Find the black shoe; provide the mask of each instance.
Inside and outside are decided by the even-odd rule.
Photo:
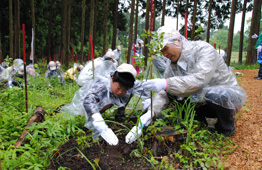
[[[230,137],[234,135],[235,133],[235,127],[233,130],[229,131],[223,131],[217,132],[221,134],[222,134],[226,137]]]
[[[254,77],[254,79],[261,80],[262,78],[262,77],[256,76],[258,77]]]

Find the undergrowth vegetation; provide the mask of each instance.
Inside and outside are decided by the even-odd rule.
[[[44,169],[49,165],[53,155],[58,151],[58,146],[72,138],[76,139],[80,147],[84,148],[93,145],[91,133],[87,134],[83,128],[86,120],[81,116],[75,116],[57,113],[57,108],[62,105],[71,102],[75,92],[80,88],[75,82],[66,82],[63,87],[58,81],[51,82],[45,79],[43,75],[37,77],[29,79],[28,88],[28,113],[26,113],[25,94],[25,90],[19,87],[5,88],[1,88],[0,105],[0,169]],[[131,157],[135,152],[135,155],[141,155],[141,159],[147,160],[152,166],[152,168],[161,169],[173,169],[174,165],[172,159],[177,159],[183,167],[188,168],[200,167],[203,169],[208,169],[212,167],[223,169],[223,165],[219,160],[219,155],[229,153],[234,149],[234,145],[231,141],[219,134],[209,131],[207,127],[203,126],[198,122],[194,120],[194,106],[190,105],[182,105],[178,103],[174,103],[173,108],[162,112],[164,119],[156,119],[152,125],[148,127],[142,137],[138,140],[139,148],[132,151]],[[147,146],[146,140],[159,131],[159,127],[169,126],[182,133],[186,132],[185,141],[180,147],[179,152],[170,152],[165,154],[169,157],[166,157],[160,161],[156,159],[152,153],[152,149]],[[26,144],[17,148],[13,147],[26,126],[28,121],[37,107],[41,107],[46,111],[45,120],[41,123],[35,123],[27,128],[28,134],[25,138]],[[131,100],[132,109],[134,107],[136,101]],[[182,116],[182,112],[186,112],[185,116]],[[121,126],[125,129],[125,125]]]

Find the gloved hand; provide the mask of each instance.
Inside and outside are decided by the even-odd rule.
[[[252,38],[258,38],[258,35],[255,34],[250,37]]]
[[[144,82],[143,81],[142,87],[146,89],[154,92],[158,92],[164,89],[166,89],[167,85],[167,83],[166,79],[157,79],[159,78],[155,79],[148,80]]]
[[[132,143],[142,135],[142,129],[137,127],[138,126],[134,126],[131,130],[126,136],[125,140],[127,144],[131,144]]]
[[[140,117],[140,120],[142,124],[142,127],[147,126],[150,124],[151,118],[151,110],[148,110],[147,112]],[[152,117],[154,117],[154,112],[152,112]],[[140,126],[140,121],[139,124]]]
[[[257,51],[260,52],[261,52],[262,46],[261,45],[257,47]]]
[[[127,144],[131,144],[132,143],[142,135],[142,129],[144,126],[148,126],[150,122],[151,118],[151,110],[148,110],[145,114],[140,117],[140,121],[138,123],[139,126],[138,127],[136,126],[133,127],[130,132],[126,135],[126,139],[125,140]],[[154,111],[152,115],[153,117],[154,115]],[[140,122],[141,120],[141,124]]]
[[[92,115],[93,121],[93,125],[95,129],[101,133],[108,128],[108,127],[105,122],[103,118],[100,113],[95,113]]]
[[[9,88],[12,88],[12,81],[9,80],[8,83]]]
[[[101,133],[101,137],[110,145],[117,145],[119,141],[117,137],[112,130],[113,129],[108,128]]]
[[[143,107],[142,111],[146,110],[151,104],[151,99],[147,99],[142,102],[143,106]]]
[[[92,115],[93,121],[93,125],[95,129],[101,133],[101,137],[110,145],[117,145],[118,143],[118,139],[117,137],[111,129],[109,128],[108,127],[105,122],[100,113],[95,113]]]

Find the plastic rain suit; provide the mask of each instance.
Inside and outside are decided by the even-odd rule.
[[[64,74],[64,78],[67,79],[68,79],[68,78],[72,80],[76,80],[78,78],[74,77],[76,76],[74,75],[79,73],[78,68],[79,67],[75,67],[68,69]]]
[[[51,79],[49,78],[53,78],[57,77],[60,83],[64,83],[64,77],[62,71],[60,74],[60,69],[55,68],[57,69],[53,70],[48,69],[45,74],[45,77]]]
[[[157,71],[160,78],[164,78],[164,74],[165,70],[167,67],[167,66],[170,62],[170,60],[163,56],[162,56],[158,55],[160,56],[154,57],[153,62],[153,64]]]
[[[136,80],[133,88],[129,89],[126,94],[118,97],[114,96],[111,89],[111,77],[107,78],[102,76],[100,76],[89,81],[75,93],[72,103],[66,105],[60,110],[66,113],[85,116],[86,123],[85,126],[86,127],[94,132],[93,139],[96,139],[100,134],[93,126],[91,115],[98,112],[103,113],[107,109],[113,106],[113,105],[119,108],[121,107],[125,107],[127,103],[134,94],[140,95],[142,92],[141,99],[144,100],[149,99],[150,95],[149,91],[144,91],[142,85],[141,81]]]
[[[117,58],[115,58],[119,65],[119,62],[121,62],[121,51],[118,51],[116,48],[113,52],[115,53],[115,57]]]
[[[167,65],[167,69],[165,71],[165,77],[167,81],[167,87],[166,91],[162,90],[155,96],[154,101],[154,112],[157,114],[164,109],[164,105],[169,103],[167,93],[173,96],[177,96],[179,98],[187,97],[191,95],[195,98],[201,103],[204,103],[208,100],[213,103],[221,106],[225,108],[230,109],[237,110],[241,108],[246,101],[246,91],[238,85],[237,80],[235,76],[225,63],[224,61],[210,44],[202,41],[189,41],[181,36],[182,41],[183,43],[180,57],[176,63],[171,62],[171,63]],[[207,92],[220,96],[212,101],[204,96],[208,93]],[[223,101],[224,99],[228,99],[227,102]]]
[[[106,77],[110,77],[110,73],[111,71],[115,71],[117,66],[117,63],[113,62],[109,60],[105,60],[104,57],[99,57],[94,60],[94,68],[95,66],[94,73],[94,77],[101,77],[99,76]],[[80,73],[76,81],[80,86],[84,86],[85,83],[93,79],[93,72],[92,67],[93,69],[92,62],[93,61],[88,61],[85,66],[81,72]]]

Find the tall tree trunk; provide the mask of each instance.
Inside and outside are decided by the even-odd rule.
[[[36,59],[34,55],[35,49],[35,11],[34,4],[34,0],[31,0],[31,6],[32,14],[31,12],[32,18],[32,22],[33,36],[34,37],[33,42],[32,56],[34,57],[33,60],[34,61]]]
[[[188,17],[188,6],[189,0],[186,0],[186,14]]]
[[[243,38],[244,30],[245,20],[245,16],[246,10],[247,0],[244,0],[243,7],[242,16],[241,27],[240,36],[239,51],[239,61],[237,61],[241,64],[242,64],[242,60],[243,44]]]
[[[94,39],[93,44],[93,48],[95,52],[96,46],[96,40],[95,42],[96,38],[96,32],[97,18],[97,14],[99,13],[95,12],[94,13],[94,19],[93,34],[93,41]],[[98,6],[98,0],[95,0],[95,4],[94,11],[99,11],[97,10]]]
[[[194,0],[194,7],[193,16],[192,27],[191,36],[191,40],[194,40],[194,36],[195,32],[194,34],[195,30],[196,16],[197,6],[198,0]]]
[[[149,31],[149,21],[150,5],[150,0],[147,0],[146,11],[145,26],[145,30],[148,31]],[[147,65],[148,51],[148,47],[144,45],[146,44],[148,44],[149,37],[145,37],[144,42],[144,44],[143,54],[145,58],[144,57],[145,65]]]
[[[131,53],[133,42],[133,28],[134,16],[134,12],[135,0],[132,0],[131,5],[131,11],[129,25],[129,34],[128,47],[127,62],[128,63],[130,63],[130,59]]]
[[[66,0],[68,1],[67,6],[67,20],[66,33],[67,37],[66,38],[66,43],[68,54],[69,57],[70,51],[69,53],[70,49],[70,41],[71,43],[70,39],[71,35],[70,37],[71,23],[71,12],[72,4],[72,0]]]
[[[166,0],[163,0],[163,4],[162,15],[161,22],[161,26],[164,26],[165,15],[166,11],[165,13],[166,5]]]
[[[85,12],[86,4],[86,0],[83,0],[82,3],[82,9],[81,24],[81,48],[80,52],[81,60],[84,61],[83,49],[84,43],[84,38],[85,24]]]
[[[256,63],[257,61],[257,51],[255,50],[253,50],[254,55],[253,56],[253,62]],[[260,21],[261,17],[261,12],[258,12],[257,18],[257,22],[255,23],[260,23],[261,19]],[[256,27],[255,32],[257,32],[259,36],[259,34],[261,32],[259,32],[260,28],[260,24],[256,24]],[[258,1],[258,6],[257,4],[258,10],[259,11],[261,11],[262,3],[262,1]]]
[[[255,62],[254,59],[255,58],[257,58],[257,54],[255,49],[254,48],[257,40],[256,39],[252,39],[251,36],[256,33],[257,34],[259,35],[258,28],[258,24],[260,20],[261,2],[258,2],[261,0],[254,0],[253,12],[252,14],[250,30],[248,45],[247,56],[246,60],[246,64],[253,64]]]
[[[119,0],[115,0],[115,6],[114,15],[113,28],[113,32],[112,43],[111,48],[114,49],[116,48],[116,43],[117,29],[118,15],[118,8]],[[133,33],[133,30],[132,31]]]
[[[103,42],[103,56],[106,52],[107,44],[106,37],[107,39],[107,29],[108,15],[108,0],[104,0],[104,6],[105,4],[104,9],[104,27]]]
[[[135,25],[134,38],[134,42],[136,42],[137,38],[137,31],[138,27],[137,29],[138,25],[138,10],[139,0],[136,0],[136,6],[135,19]]]
[[[186,19],[185,23],[189,23],[187,22],[188,20],[188,12],[189,0],[186,0],[186,13],[185,11],[186,16],[185,21]],[[184,34],[186,37],[187,39],[187,34],[186,36],[187,30],[186,31],[187,25],[184,25],[185,28],[184,31],[185,29]]]
[[[178,30],[178,25],[179,21],[178,23],[179,19],[179,0],[177,0],[177,19],[176,30]]]
[[[65,55],[64,50],[64,37],[63,39],[64,31],[64,19],[65,5],[65,1],[62,1],[61,6],[62,6],[61,9],[61,25],[60,34],[61,32],[60,37],[61,40],[60,41],[60,45],[61,55],[63,55],[59,57],[62,57],[62,61],[61,65],[62,63],[64,64],[65,62],[65,58],[64,60]]]
[[[155,31],[155,27],[156,23],[155,25],[156,21],[156,4],[157,0],[154,0],[154,5],[153,18],[153,31]]]
[[[15,40],[14,47],[14,57],[13,57],[14,59],[19,58],[21,58],[20,53],[20,5],[19,0],[15,0],[15,17],[14,24],[15,22],[14,39]]]
[[[9,0],[9,55],[12,59],[13,57],[13,19],[12,4],[12,0]]]
[[[94,19],[94,0],[91,0],[90,3],[90,18],[89,31],[89,35],[92,35],[93,38],[93,33]],[[91,56],[91,42],[89,39],[89,50]]]
[[[234,27],[235,15],[236,8],[237,2],[237,0],[232,0],[231,12],[230,17],[230,21],[228,34],[227,47],[226,51],[227,55],[226,62],[229,67],[230,65],[231,55],[233,40]]]
[[[47,42],[45,55],[47,55],[49,57],[51,54],[51,39],[52,25],[53,11],[52,13],[53,9],[54,0],[53,2],[53,0],[49,0],[52,2],[50,2],[49,11],[49,22],[48,31]]]
[[[63,10],[62,15],[63,13],[62,18],[62,25],[63,23],[62,28],[62,41],[63,57],[63,62],[65,65],[67,69],[69,66],[69,58],[68,54],[67,37],[67,28],[66,28],[68,24],[67,25],[68,20],[67,18],[68,16],[67,11],[68,13],[67,6],[67,2],[68,4],[67,0],[63,0],[62,3],[63,5],[62,12]]]
[[[210,0],[209,1],[209,7],[208,12],[209,12],[208,16],[208,20],[207,31],[206,42],[209,42],[210,34],[210,29],[211,21],[212,7],[212,2],[214,1]]]
[[[1,36],[2,36],[0,32],[0,61],[2,64],[2,58],[3,60],[2,55],[2,43],[1,38],[2,40]]]

